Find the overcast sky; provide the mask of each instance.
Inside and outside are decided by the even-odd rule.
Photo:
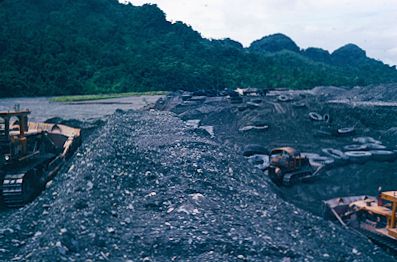
[[[181,21],[192,26],[195,30],[200,32],[204,37],[217,39],[229,37],[247,46],[253,41],[267,35],[280,32],[290,36],[302,49],[311,46],[320,47],[332,51],[347,43],[355,43],[367,51],[367,55],[393,65],[397,65],[397,0],[128,0],[135,5],[141,5],[145,3],[155,3],[165,12],[169,21]]]

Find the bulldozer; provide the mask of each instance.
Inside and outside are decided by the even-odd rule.
[[[23,206],[34,199],[43,189],[48,181],[51,180],[64,164],[68,157],[77,149],[81,142],[80,129],[70,127],[56,124],[37,123],[29,122],[28,117],[31,113],[29,110],[21,110],[17,107],[12,111],[8,111],[0,112],[0,198],[1,206],[10,207],[19,207]]]
[[[363,195],[355,196],[339,197],[324,201],[324,217],[330,219],[337,220],[346,229],[350,229],[359,233],[360,237],[363,235],[367,237],[375,243],[390,251],[397,252],[397,219],[396,215],[397,205],[397,191],[384,191],[383,193],[379,187],[378,195],[374,196]]]
[[[268,174],[270,178],[276,185],[280,185],[289,186],[299,181],[305,180],[316,176],[324,166],[320,165],[312,165],[307,157],[303,157],[299,151],[294,148],[290,147],[280,147],[272,150],[270,154],[270,162],[268,170]]]

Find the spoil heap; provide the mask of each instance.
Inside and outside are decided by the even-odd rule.
[[[196,261],[270,260],[299,261],[307,260],[358,261],[387,260],[385,256],[364,238],[349,233],[284,201],[273,192],[269,183],[262,173],[255,170],[232,149],[216,141],[204,132],[186,125],[170,112],[119,112],[109,118],[107,124],[93,134],[85,143],[71,162],[68,170],[58,176],[38,200],[19,210],[2,212],[0,219],[0,260],[61,260],[80,261],[86,259],[120,261],[132,260],[155,261],[185,260]]]

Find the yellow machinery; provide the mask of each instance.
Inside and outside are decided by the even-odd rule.
[[[61,125],[41,123],[29,123],[28,118],[30,110],[20,110],[16,107],[15,111],[10,111],[0,112],[0,202],[9,207],[19,207],[32,200],[41,190],[47,181],[51,179],[62,166],[65,160],[80,144],[80,129],[73,128]]]
[[[312,178],[318,174],[322,167],[320,166],[315,167],[311,165],[309,159],[302,156],[300,152],[294,148],[290,147],[280,147],[272,150],[270,154],[270,164],[268,170],[268,175],[275,184],[288,186],[299,181]]]
[[[387,216],[388,222],[387,228],[390,236],[397,238],[396,221],[397,200],[397,191],[387,191],[389,192],[384,192],[381,194],[381,198],[392,203],[391,213],[392,214]]]
[[[397,201],[397,191],[386,191],[388,192],[383,192],[378,196],[379,200],[377,201],[369,200],[369,199],[357,201],[350,204],[351,207],[358,212],[363,212],[376,218],[376,223],[371,223],[375,226],[371,229],[369,226],[368,229],[383,235],[397,239],[396,219]],[[386,223],[381,223],[382,220],[386,220]],[[369,220],[365,222],[369,222],[375,219]]]
[[[330,200],[324,201],[326,207],[325,211],[326,211],[325,215],[335,218],[343,225],[361,232],[375,242],[391,249],[397,252],[397,222],[396,218],[397,204],[397,191],[387,191],[385,192],[381,192],[377,197],[371,196],[363,196],[343,197],[335,198]]]

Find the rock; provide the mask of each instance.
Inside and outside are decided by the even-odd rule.
[[[14,233],[14,230],[11,228],[3,228],[5,229],[0,229],[0,233],[1,235],[12,234]]]
[[[189,195],[191,196],[193,200],[198,201],[202,201],[200,200],[204,199],[204,195],[200,193],[197,193]]]
[[[247,102],[246,105],[248,109],[256,109],[260,107],[260,104],[255,103],[251,102]]]
[[[341,259],[350,260],[357,258],[352,252],[352,245],[342,244],[354,242],[354,247],[371,260],[387,261],[388,257],[362,238],[353,237],[349,232],[310,213],[293,205],[275,193],[285,189],[275,189],[261,171],[254,168],[246,159],[236,152],[246,145],[262,146],[260,152],[268,151],[263,147],[298,143],[311,137],[311,125],[293,125],[288,114],[283,115],[269,132],[255,136],[244,136],[237,131],[237,123],[248,122],[258,116],[256,111],[237,112],[233,106],[224,102],[217,102],[225,107],[225,111],[212,111],[205,115],[205,123],[213,126],[217,132],[217,139],[211,139],[208,134],[195,132],[174,114],[169,112],[130,111],[110,116],[105,125],[86,140],[80,150],[81,156],[72,157],[69,164],[75,167],[69,172],[60,172],[48,192],[44,191],[38,200],[21,209],[3,212],[0,222],[0,228],[13,228],[14,234],[0,234],[2,246],[1,260],[10,261],[15,257],[31,261],[51,260],[92,261],[108,260],[112,261],[141,260],[147,257],[154,261],[232,261],[241,258],[251,261],[277,261],[285,257],[305,261],[322,260],[337,261]],[[325,191],[335,195],[332,172],[321,187],[301,185],[285,190],[300,202],[301,194],[318,192],[309,196],[320,195]],[[335,148],[344,144],[348,139],[337,138]],[[273,116],[261,112],[265,120],[274,121]],[[31,236],[37,231],[44,232],[36,240]],[[91,190],[85,190],[91,181],[93,185]],[[194,104],[185,108],[190,111]],[[309,143],[306,149],[310,149],[313,145]],[[285,134],[281,139],[276,134]],[[294,137],[287,130],[293,130]],[[53,192],[57,192],[56,197],[51,196]],[[44,210],[49,213],[42,216]],[[330,145],[333,140],[326,140]],[[303,128],[305,132],[297,132]]]
[[[186,121],[186,125],[187,125],[194,128],[198,128],[200,124],[201,120],[197,119],[193,119],[195,120],[188,120]]]
[[[215,135],[214,131],[214,127],[212,126],[200,126],[199,128],[205,131],[212,137],[216,136]]]
[[[264,126],[245,126],[239,129],[240,132],[257,131],[264,131],[268,129],[270,127],[266,125]]]
[[[146,196],[151,197],[155,196],[158,194],[155,192],[151,192]]]
[[[203,102],[208,98],[205,96],[193,96],[188,100],[192,101],[197,102]]]
[[[53,183],[53,181],[51,180],[47,182],[45,186],[47,190],[49,188],[50,188]]]
[[[87,208],[88,206],[87,201],[83,199],[79,199],[75,202],[74,206],[77,210],[81,210]]]
[[[36,238],[42,235],[42,232],[39,231],[35,233],[33,237]]]
[[[94,184],[90,181],[87,182],[87,187],[86,187],[88,191],[92,190],[94,186]]]
[[[64,256],[67,254],[68,250],[65,246],[64,247],[60,241],[57,241],[55,245],[56,246],[59,253]]]
[[[108,233],[115,233],[115,229],[113,227],[109,227],[106,229]]]

